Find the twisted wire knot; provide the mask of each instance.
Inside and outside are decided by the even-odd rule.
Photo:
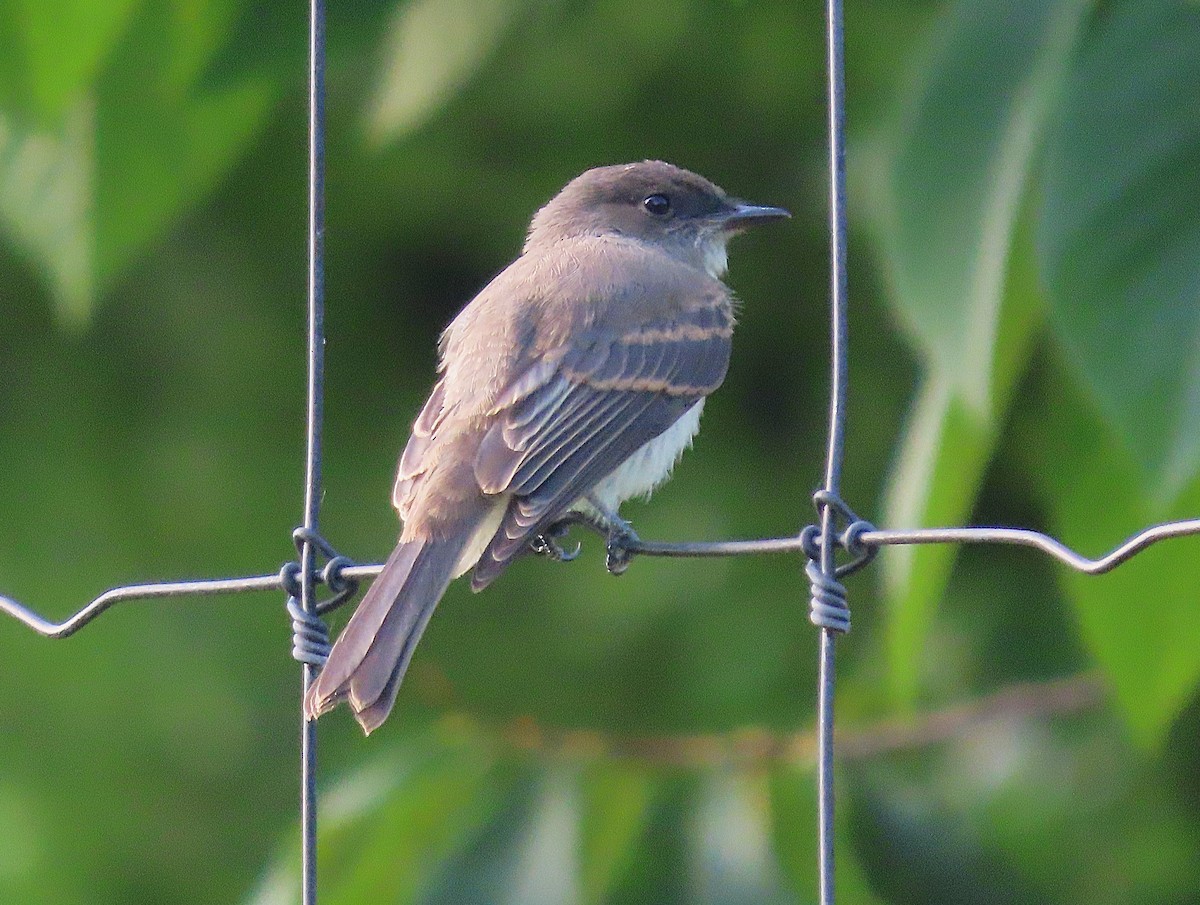
[[[855,569],[860,568],[872,559],[877,551],[876,547],[871,547],[863,543],[862,537],[865,533],[875,530],[874,526],[866,520],[855,518],[846,528],[838,539],[839,543],[853,558],[852,563]]]
[[[345,569],[356,565],[349,557],[339,554],[325,538],[317,532],[301,526],[293,531],[293,539],[298,553],[302,558],[305,545],[311,545],[316,555],[326,558],[326,563],[313,577],[314,583],[324,583],[333,594],[328,599],[316,602],[314,608],[317,613],[322,615],[340,606],[358,592],[359,583],[357,579],[345,575]],[[289,562],[282,567],[281,578],[285,592],[294,597],[301,598],[301,566],[299,562]]]
[[[874,529],[870,523],[858,517],[838,495],[826,489],[819,489],[812,497],[822,524],[807,525],[800,534],[801,548],[810,561],[806,565],[806,573],[811,584],[810,607],[810,621],[816,626],[840,633],[849,631],[851,622],[846,590],[839,579],[865,566],[875,556],[876,548],[863,543],[863,536]],[[840,566],[835,564],[828,573],[822,566],[825,544],[844,550],[851,558]],[[825,522],[824,515],[828,511],[832,517],[829,521],[831,537],[825,538],[822,526]],[[839,524],[845,526],[839,532]]]
[[[849,561],[836,566],[834,578],[842,578],[862,568],[875,557],[878,547],[863,543],[863,535],[876,529],[871,523],[858,517],[838,495],[825,489],[819,489],[813,495],[814,505],[819,515],[823,515],[826,509],[831,510],[833,516],[832,523],[833,536],[831,542],[835,548],[845,550],[851,557]],[[825,541],[820,523],[806,526],[801,532],[800,539],[802,550],[808,559],[820,563]],[[838,525],[846,525],[839,532]]]
[[[816,560],[810,560],[806,565],[805,570],[811,584],[810,609],[809,619],[815,626],[842,633],[848,632],[851,624],[846,589],[837,579],[824,573]]]
[[[305,546],[311,546],[315,556],[325,557],[326,561],[323,567],[312,574],[312,583],[324,583],[332,593],[328,599],[313,602],[313,612],[306,612],[302,606],[302,564],[296,561],[284,564],[280,573],[281,584],[288,595],[287,609],[292,619],[293,637],[292,655],[295,660],[320,668],[325,664],[331,646],[328,628],[320,617],[350,599],[358,590],[358,580],[346,575],[344,571],[355,563],[347,557],[339,554],[325,538],[311,528],[299,527],[293,533],[293,539],[298,553],[302,559]]]
[[[358,580],[344,575],[343,570],[355,564],[351,559],[343,555],[336,555],[327,562],[321,573],[321,579],[333,593],[331,597],[326,600],[317,602],[316,611],[320,614],[325,614],[342,605],[357,593],[359,586]]]
[[[292,656],[299,662],[311,665],[319,669],[324,666],[331,648],[331,644],[328,627],[318,615],[306,612],[301,606],[297,597],[288,597],[287,610],[292,619],[293,639]]]
[[[288,596],[294,598],[300,598],[302,593],[301,585],[299,577],[301,569],[300,562],[292,561],[282,565],[280,572],[280,578],[283,589]]]

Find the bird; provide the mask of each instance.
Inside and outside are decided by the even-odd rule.
[[[523,553],[538,552],[565,560],[573,557],[556,543],[571,520],[584,519],[609,536],[610,570],[622,569],[621,550],[636,535],[617,510],[623,501],[645,495],[666,480],[697,432],[706,397],[722,384],[729,364],[736,302],[725,282],[728,239],[753,225],[791,217],[785,209],[742,202],[698,174],[660,160],[591,168],[573,179],[532,217],[522,252],[462,309],[440,336],[438,377],[400,458],[391,500],[403,524],[398,543],[329,652],[326,662],[305,696],[305,715],[310,721],[346,701],[366,735],[387,719],[418,641],[450,581],[470,571],[472,590],[483,590]]]

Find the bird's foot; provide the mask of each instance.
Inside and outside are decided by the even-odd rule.
[[[558,540],[566,535],[574,521],[565,519],[551,525],[543,532],[535,536],[529,543],[529,551],[537,555],[545,556],[558,562],[569,562],[575,560],[580,555],[581,545],[577,543],[575,549],[569,552],[563,549]]]
[[[632,548],[639,543],[640,539],[628,522],[617,518],[610,523],[606,543],[606,568],[613,575],[623,574],[628,568],[633,558],[634,552]]]
[[[613,510],[588,497],[594,511],[588,513],[573,511],[553,523],[530,541],[528,548],[530,552],[562,562],[572,561],[579,556],[581,548],[580,543],[570,552],[563,549],[559,542],[575,524],[590,528],[606,538],[606,567],[611,574],[620,575],[627,570],[636,552],[640,539],[629,523],[623,519]]]
[[[606,566],[611,575],[622,575],[628,568],[635,552],[633,548],[640,543],[640,539],[629,523],[620,517],[616,510],[603,504],[593,496],[586,498],[600,518],[593,521],[593,526],[606,535]]]

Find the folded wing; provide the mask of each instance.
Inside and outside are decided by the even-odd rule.
[[[542,531],[641,446],[661,434],[693,405],[721,385],[728,367],[733,320],[727,296],[714,294],[709,303],[674,311],[667,319],[626,329],[596,327],[572,342],[569,350],[555,361],[538,361],[520,376],[500,402],[496,420],[483,438],[475,463],[475,475],[484,493],[513,495],[499,530],[475,568],[472,583],[476,590],[488,584]]]

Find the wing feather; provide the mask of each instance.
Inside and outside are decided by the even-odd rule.
[[[471,300],[442,335],[440,379],[415,424],[399,465],[392,497],[409,533],[434,532],[453,515],[460,496],[478,493],[508,498],[505,514],[477,566],[475,585],[489,581],[526,546],[528,538],[565,513],[586,493],[722,382],[727,367],[734,303],[726,286],[697,270],[625,237],[584,237],[548,255],[530,249]]]
[[[444,380],[439,380],[435,385],[430,396],[414,424],[412,433],[400,458],[397,476],[393,489],[392,501],[402,518],[406,517],[414,481],[424,470],[424,457],[432,442],[433,434],[445,416],[444,405],[445,389]]]
[[[722,382],[728,365],[733,319],[728,306],[712,304],[677,313],[672,319],[623,330],[596,330],[575,342],[553,369],[542,369],[543,383],[535,388],[524,386],[521,398],[499,414],[480,446],[474,469],[481,488],[488,493],[510,492],[513,497],[499,531],[476,567],[472,586],[485,586],[525,547],[531,537],[562,516],[581,497],[643,445],[670,427],[683,413]]]

